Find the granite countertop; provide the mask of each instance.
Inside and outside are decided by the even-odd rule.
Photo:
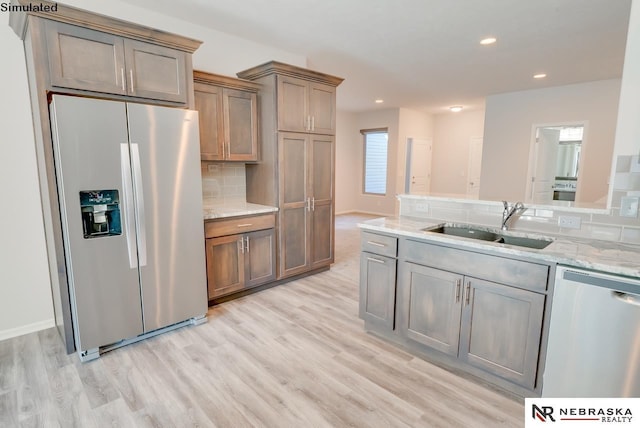
[[[607,273],[627,276],[633,278],[640,278],[640,246],[614,242],[565,237],[525,232],[507,232],[516,236],[553,238],[553,242],[544,249],[532,249],[497,243],[425,232],[422,229],[439,225],[442,221],[404,217],[387,217],[370,220],[360,223],[359,227],[367,230],[385,232],[437,242],[447,243],[484,251],[488,253],[507,254],[526,257],[564,265]]]
[[[241,216],[268,213],[279,211],[277,207],[250,203],[243,200],[220,201],[216,200],[215,201],[205,199],[203,202],[203,216],[204,220],[209,220],[221,218]]]

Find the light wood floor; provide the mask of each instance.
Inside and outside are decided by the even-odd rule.
[[[359,233],[355,225],[363,217],[339,216],[336,225],[336,263],[329,271],[210,308],[208,324],[185,328],[107,353],[94,362],[80,364],[76,355],[67,356],[55,330],[51,329],[0,342],[0,427],[91,427],[95,426],[150,427],[216,426],[221,427],[474,427],[523,426],[523,407],[520,403],[409,354],[363,331],[363,322],[357,317]]]

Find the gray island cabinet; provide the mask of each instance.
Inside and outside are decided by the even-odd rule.
[[[393,235],[363,230],[360,281],[360,316],[364,321],[367,330],[403,345],[411,351],[430,360],[473,375],[520,396],[540,396],[548,319],[555,269],[555,264],[523,257],[485,252],[476,248],[467,250],[462,243],[458,245]]]

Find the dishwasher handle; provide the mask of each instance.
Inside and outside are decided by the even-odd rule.
[[[625,294],[626,293],[638,296],[637,298],[640,299],[640,282],[633,279],[628,279],[621,277],[612,275],[595,273],[596,272],[576,271],[567,269],[562,272],[562,277],[564,280],[606,288]]]
[[[640,306],[640,296],[635,294],[621,292],[619,291],[612,290],[612,296],[618,300],[622,301],[622,302],[636,306]]]

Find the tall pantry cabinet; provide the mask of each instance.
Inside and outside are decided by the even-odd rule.
[[[329,266],[334,261],[334,244],[335,152],[336,88],[344,79],[314,71],[273,61],[238,73],[238,77],[259,83],[261,87],[258,97],[259,122],[261,139],[259,163],[246,165],[247,201],[260,204],[273,205],[279,208],[277,225],[279,262],[278,269],[278,278],[284,278]]]

